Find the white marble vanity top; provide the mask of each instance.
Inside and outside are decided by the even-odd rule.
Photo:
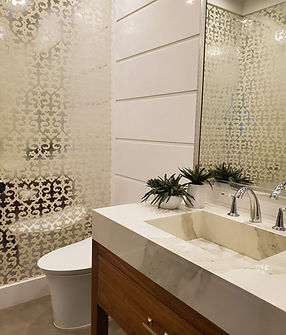
[[[229,333],[240,335],[255,335],[286,334],[286,251],[258,261],[212,243],[200,243],[196,240],[186,241],[179,238],[151,225],[147,221],[194,211],[187,208],[173,211],[163,210],[148,204],[129,204],[98,209],[94,211],[93,226],[93,238],[131,265]],[[227,208],[216,206],[208,206],[202,210],[229,218],[226,214]],[[273,221],[268,219],[255,226],[272,232]],[[249,213],[241,213],[240,217],[232,219],[248,225]],[[286,232],[277,232],[277,234],[286,236]]]

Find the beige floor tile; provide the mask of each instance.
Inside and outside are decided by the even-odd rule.
[[[54,327],[53,322],[52,311],[50,297],[48,296],[2,310],[0,310],[0,334],[3,335],[58,335],[90,335],[90,327],[86,327],[78,330],[61,330]],[[109,330],[109,335],[126,335],[116,324],[113,320],[111,320]]]

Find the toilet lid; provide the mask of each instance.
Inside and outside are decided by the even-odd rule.
[[[49,271],[63,272],[68,271],[77,271],[91,269],[92,265],[92,239],[91,237],[76,243],[60,248],[49,253],[45,255],[38,260],[38,267],[44,270]]]

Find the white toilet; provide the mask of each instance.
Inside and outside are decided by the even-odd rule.
[[[55,250],[45,255],[38,260],[38,267],[42,269],[47,277],[51,296],[54,320],[54,325],[59,328],[68,329],[82,327],[89,325],[91,317],[91,278],[92,256],[92,239],[91,237],[81,241]]]

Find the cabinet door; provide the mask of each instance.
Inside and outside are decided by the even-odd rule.
[[[129,334],[140,335],[202,335],[202,333],[172,310],[163,304],[146,290],[130,279],[118,269],[99,255],[98,262],[98,302],[107,313],[118,322],[121,327]]]

